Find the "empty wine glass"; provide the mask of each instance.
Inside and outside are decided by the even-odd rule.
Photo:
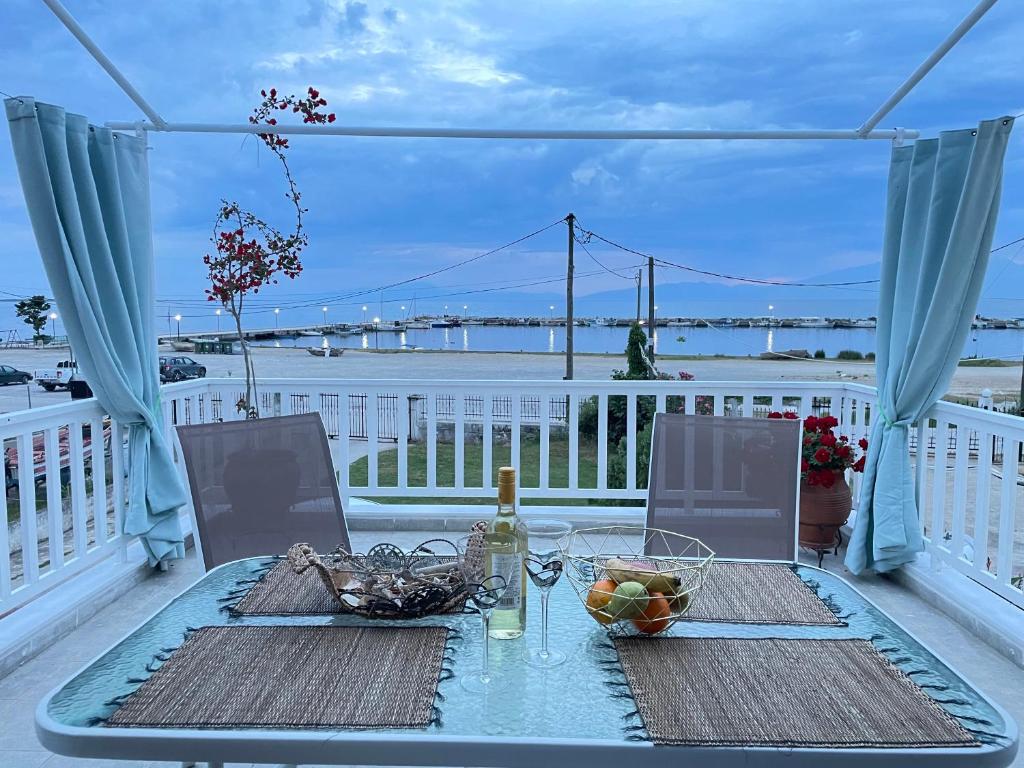
[[[524,660],[530,665],[544,667],[556,666],[566,661],[566,655],[561,651],[548,649],[548,604],[549,592],[559,579],[563,571],[562,545],[572,529],[571,525],[563,521],[539,519],[525,522],[528,535],[528,555],[525,561],[526,570],[534,584],[540,590],[542,619],[541,626],[541,646],[537,648],[528,648],[523,653]]]
[[[502,598],[513,578],[522,578],[519,569],[521,560],[517,555],[518,538],[509,533],[485,532],[464,537],[457,542],[459,568],[466,583],[468,596],[481,615],[483,632],[482,665],[479,674],[464,676],[461,680],[462,687],[472,692],[482,693],[501,689],[505,685],[489,673],[489,623],[492,611]]]

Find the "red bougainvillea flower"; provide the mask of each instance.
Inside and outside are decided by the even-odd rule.
[[[853,464],[852,468],[854,472],[863,472],[865,467],[866,456],[862,456]]]
[[[867,439],[862,437],[858,442],[859,447],[864,450],[867,450],[868,446],[868,442]]]
[[[819,464],[825,464],[829,462],[832,457],[831,451],[825,447],[820,447],[815,452],[813,458]]]
[[[835,455],[840,458],[844,459],[849,457],[851,454],[851,450],[850,446],[844,444],[838,446],[835,450]]]
[[[776,411],[772,411],[768,414],[767,418],[772,419],[782,419],[784,415],[780,412]]]
[[[791,411],[787,411],[783,413],[783,418],[790,420],[796,420],[800,418],[797,413]]]
[[[818,426],[818,418],[814,416],[808,416],[804,421],[804,428],[808,431],[815,431]]]
[[[826,415],[817,418],[817,428],[820,430],[831,429],[838,426],[838,419],[830,415]]]

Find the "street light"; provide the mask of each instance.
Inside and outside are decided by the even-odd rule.
[[[274,309],[275,319],[275,329],[278,329],[279,325],[279,320],[280,308],[276,308]]]
[[[368,310],[368,306],[364,305],[362,307],[362,314],[363,312],[362,321],[364,325],[366,322],[366,314]]]
[[[768,308],[770,315],[769,320],[770,324],[773,324],[774,320],[774,316],[773,311],[774,311],[774,307],[771,303],[770,305],[769,303]]]
[[[176,337],[180,339],[180,322],[183,316],[179,313],[174,316],[177,325],[176,332]]]
[[[55,321],[58,317],[57,312],[50,312],[49,318],[51,321],[51,343],[55,342],[56,338],[55,331]]]
[[[549,319],[553,319],[553,317],[554,305],[549,305]]]
[[[218,308],[218,309],[215,310],[216,321],[218,334],[220,331],[220,317],[222,310]]]
[[[322,307],[323,319],[323,325],[325,329],[327,325],[327,313],[328,309],[327,305]]]

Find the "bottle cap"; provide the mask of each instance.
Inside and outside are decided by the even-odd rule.
[[[499,503],[513,503],[515,499],[516,471],[514,467],[500,467],[498,473]]]

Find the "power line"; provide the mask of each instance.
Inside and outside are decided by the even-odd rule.
[[[624,275],[608,267],[594,256],[586,246],[590,239],[590,234],[576,223],[574,230],[573,240],[583,249],[587,256],[605,271],[619,278],[632,281],[635,277],[632,275]],[[582,237],[576,234],[576,230],[582,233]]]

